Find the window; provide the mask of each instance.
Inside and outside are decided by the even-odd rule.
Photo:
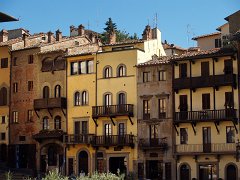
[[[150,80],[150,72],[143,72],[143,82],[149,82]]]
[[[92,60],[88,60],[90,61],[87,61],[87,74],[93,73],[94,72],[93,68],[94,70],[94,65]]]
[[[2,58],[1,61],[1,68],[8,68],[8,58]]]
[[[125,65],[120,65],[117,70],[117,74],[119,78],[120,77],[126,76],[126,69]]]
[[[180,143],[183,144],[187,144],[188,142],[188,129],[186,128],[180,128]]]
[[[83,91],[82,94],[82,105],[88,105],[88,95],[87,91]]]
[[[33,110],[28,110],[28,117],[27,121],[29,122],[33,122]]]
[[[66,64],[65,59],[60,56],[56,58],[55,58],[53,62],[53,70],[57,71],[61,70],[65,70],[66,66]]]
[[[221,39],[215,39],[215,48],[220,48],[221,46]]]
[[[107,106],[108,106],[112,105],[112,98],[111,94],[105,94],[104,99],[104,105]]]
[[[74,97],[74,105],[76,106],[80,106],[81,103],[80,98],[80,92],[75,92]]]
[[[41,71],[43,72],[47,72],[52,71],[53,67],[53,60],[49,58],[45,58],[42,62],[42,66]]]
[[[106,136],[112,135],[112,128],[110,123],[106,124],[104,126],[105,131],[104,129],[105,135]]]
[[[224,73],[227,74],[232,74],[233,72],[233,63],[231,59],[227,59],[229,60],[225,60],[224,63]]]
[[[143,119],[150,119],[150,109],[149,100],[143,100]]]
[[[28,64],[33,64],[33,58],[34,60],[33,55],[29,55],[28,58]]]
[[[18,83],[13,83],[13,93],[17,93],[18,91]]]
[[[6,116],[2,116],[1,119],[2,117],[2,122],[0,123],[5,124],[6,122]]]
[[[54,92],[55,98],[57,98],[61,97],[61,86],[60,85],[56,85],[55,88],[55,94]]]
[[[7,104],[7,96],[8,98],[7,93],[7,88],[3,87],[0,89],[0,106],[6,106]]]
[[[71,75],[75,75],[78,74],[78,62],[71,62]]]
[[[13,111],[12,113],[13,119],[13,123],[18,123],[18,112],[17,111]]]
[[[74,124],[74,133],[77,134],[88,134],[88,121],[75,121]]]
[[[17,57],[14,57],[13,60],[13,66],[17,66]]]
[[[181,63],[183,64],[179,64],[179,77],[182,78],[186,78],[187,76],[187,63]]]
[[[112,69],[109,65],[108,67],[105,67],[104,70],[104,78],[108,78],[112,77]]]
[[[61,117],[60,116],[56,116],[54,120],[54,129],[58,130],[61,129]]]
[[[234,126],[227,126],[226,129],[226,139],[227,143],[235,143],[235,130]]]
[[[49,87],[47,86],[46,85],[43,89],[43,98],[49,98]]]
[[[24,136],[19,136],[19,141],[25,141],[26,139],[26,137]]]
[[[119,123],[118,126],[118,135],[122,136],[125,135],[125,130],[126,132],[125,128],[125,124],[123,123]]]
[[[159,81],[166,81],[166,71],[159,71],[158,78]]]
[[[33,81],[28,81],[28,91],[32,91],[33,89]]]
[[[119,93],[118,96],[118,103],[119,105],[123,105],[126,104],[126,97],[125,93]]]
[[[209,62],[201,62],[201,76],[205,77],[209,76]]]
[[[205,109],[210,109],[210,94],[208,93],[206,94],[202,94],[202,107],[203,111]]]
[[[164,118],[166,118],[166,99],[164,98],[165,99],[160,99],[158,100],[159,112],[159,119]]]
[[[150,135],[150,139],[154,139],[158,138],[158,130],[157,125],[149,125]]]
[[[1,140],[5,140],[6,138],[6,134],[5,133],[1,133]]]
[[[234,104],[233,97],[233,93],[231,92],[225,92],[225,107],[228,108],[233,108]]]
[[[43,118],[43,130],[48,130],[49,128],[49,118],[47,116]]]
[[[87,68],[86,63],[86,61],[80,61],[79,64],[79,71],[80,69],[79,74],[86,74],[87,73],[86,66]]]

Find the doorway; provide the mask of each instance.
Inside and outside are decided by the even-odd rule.
[[[228,165],[226,169],[226,180],[237,180],[237,169],[235,165],[231,164],[232,165]]]
[[[206,164],[202,165],[199,165],[199,180],[217,180],[217,171],[216,164]]]
[[[147,179],[158,180],[163,178],[163,174],[162,165],[161,161],[155,160],[147,160],[146,163],[146,177]]]
[[[81,151],[78,156],[78,163],[79,167],[78,168],[78,172],[79,174],[82,173],[86,175],[88,174],[88,153],[85,151]]]
[[[127,174],[127,164],[126,157],[110,157],[109,160],[109,171],[112,173],[117,174],[119,168],[120,171],[120,174],[125,173],[123,174]]]
[[[183,164],[182,166],[181,164],[180,171],[180,180],[190,180],[190,169],[189,165],[185,164]]]
[[[209,153],[210,151],[211,153],[211,128],[209,127],[203,127],[203,152]]]

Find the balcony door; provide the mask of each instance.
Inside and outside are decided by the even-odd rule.
[[[183,120],[187,119],[188,115],[188,108],[187,95],[181,95],[179,96],[180,100],[180,104],[179,108],[180,112],[180,119]]]
[[[126,101],[126,95],[123,93],[119,93],[118,98],[118,110],[119,112],[117,113],[124,113],[125,111],[125,109],[126,105],[125,107]]]
[[[211,152],[211,128],[209,127],[203,127],[203,152]]]
[[[110,107],[112,104],[112,98],[111,94],[105,94],[104,97],[104,104],[105,108],[104,111],[105,109],[105,114],[109,114],[110,112]]]
[[[150,132],[150,136],[149,143],[150,141],[150,146],[157,146],[158,144],[158,139],[159,141],[158,136],[158,126],[156,125],[151,125],[149,126],[150,130],[149,128]]]
[[[107,145],[111,144],[112,135],[111,137],[112,133],[112,127],[111,123],[108,123],[104,125],[104,129],[105,141],[106,146]]]
[[[206,77],[209,76],[209,62],[201,62],[201,75],[202,77]]]

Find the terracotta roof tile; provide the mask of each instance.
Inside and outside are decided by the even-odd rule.
[[[196,39],[207,37],[216,35],[220,35],[222,33],[220,32],[216,32],[208,34],[197,36],[192,38],[192,40],[198,40]]]
[[[145,41],[143,40],[125,40],[127,41],[118,42],[110,44],[106,44],[102,45],[103,47],[106,46],[122,45],[126,44],[130,44],[141,43]]]

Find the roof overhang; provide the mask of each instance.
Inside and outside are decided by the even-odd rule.
[[[13,21],[17,21],[19,20],[11,16],[4,13],[0,12],[0,22],[8,22]]]

